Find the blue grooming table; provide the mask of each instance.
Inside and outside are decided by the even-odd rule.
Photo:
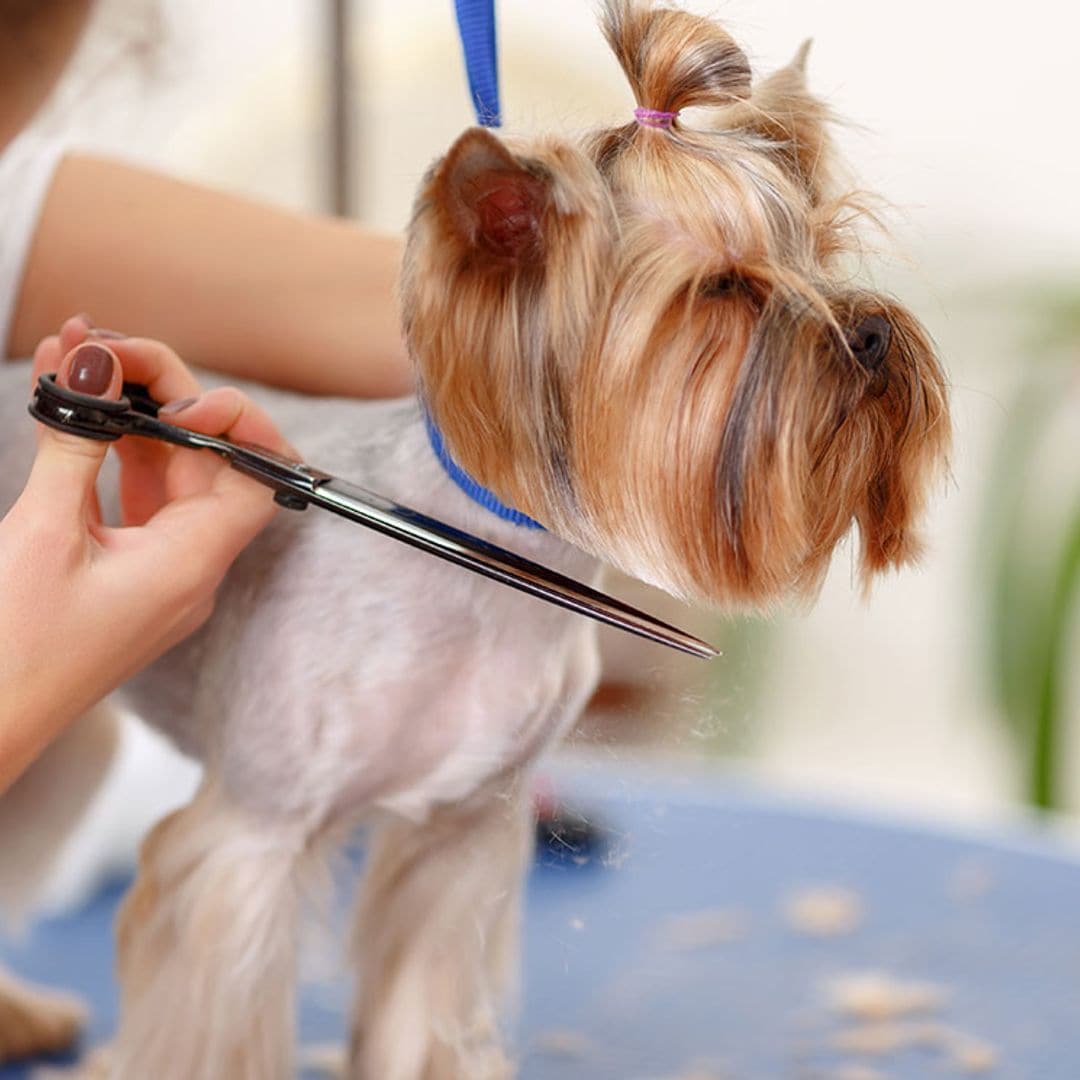
[[[859,1065],[894,1080],[917,1080],[966,1074],[931,1044],[903,1045],[884,1055],[837,1051],[834,1039],[846,1027],[822,998],[822,984],[843,973],[878,971],[897,979],[933,983],[947,991],[947,1001],[924,1021],[967,1033],[993,1046],[998,1063],[975,1075],[1032,1080],[1076,1080],[1080,1075],[1080,861],[1074,849],[1030,825],[982,836],[870,821],[775,796],[725,776],[683,782],[625,770],[576,768],[560,775],[558,790],[599,824],[605,843],[590,853],[542,850],[529,882],[522,1009],[516,1033],[522,1080],[832,1079]],[[74,917],[45,922],[25,943],[2,951],[4,962],[36,981],[77,991],[93,1003],[92,1042],[107,1038],[116,1021],[110,925],[126,883],[117,882]],[[843,886],[859,897],[865,917],[852,931],[821,939],[798,932],[781,913],[785,898],[808,885]],[[343,1040],[345,978],[307,989],[300,1016],[304,1044]],[[684,948],[673,948],[669,931],[691,912],[737,912],[739,932]],[[26,1068],[0,1069],[0,1080],[28,1077]]]

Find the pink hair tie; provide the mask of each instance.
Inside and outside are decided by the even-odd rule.
[[[634,111],[635,119],[639,125],[659,129],[670,129],[677,116],[677,112],[669,112],[638,107]]]

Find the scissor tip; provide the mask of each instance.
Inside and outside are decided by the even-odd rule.
[[[699,639],[686,635],[682,639],[677,646],[683,651],[696,657],[707,660],[715,659],[723,654],[720,650]]]

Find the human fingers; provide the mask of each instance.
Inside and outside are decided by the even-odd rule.
[[[269,490],[210,455],[205,459],[209,469],[191,471],[176,498],[160,509],[145,527],[152,534],[161,535],[163,544],[182,546],[189,554],[188,565],[216,582],[236,556],[273,517],[275,507]],[[297,456],[263,409],[236,388],[224,387],[209,392],[191,403],[181,402],[162,410],[163,418],[192,430],[262,446],[280,455]]]
[[[63,523],[70,514],[84,514],[95,505],[95,482],[109,444],[42,426],[37,455],[21,500],[46,500],[51,515]],[[120,396],[122,377],[119,361],[111,351],[95,343],[84,343],[67,354],[60,363],[57,375],[58,385],[82,393],[114,400]]]
[[[101,529],[95,532],[116,565],[123,565],[129,578],[149,575],[158,579],[163,566],[169,566],[167,588],[177,612],[212,600],[214,592],[235,558],[273,518],[277,510],[270,489],[222,464],[215,473],[187,493],[173,495],[141,528]]]
[[[32,371],[32,385],[36,386],[40,375],[57,373],[65,356],[86,340],[90,324],[87,316],[79,315],[65,321],[58,334],[51,335],[43,339],[36,348],[33,358]]]
[[[144,384],[154,400],[161,403],[198,396],[200,390],[198,380],[171,347],[153,339],[121,336],[110,331],[107,338],[99,331],[90,330],[89,335],[91,339],[111,349],[120,360],[124,381]]]
[[[171,423],[205,434],[225,437],[237,442],[248,442],[287,456],[296,457],[296,452],[281,434],[268,414],[248,396],[234,387],[220,387],[195,398],[171,403],[161,410],[160,415]]]
[[[94,324],[86,314],[79,314],[65,320],[61,327],[59,334],[62,350],[65,355],[84,341],[92,330]]]
[[[33,357],[31,390],[36,387],[41,374],[57,372],[64,355],[61,345],[59,335],[51,335],[40,342],[36,349]],[[43,433],[46,429],[45,425],[38,424],[34,435],[39,446]]]
[[[137,437],[125,437],[113,444],[120,463],[120,504],[123,523],[128,526],[144,524],[168,499],[168,475],[175,449],[155,440]]]
[[[40,342],[35,351],[33,359],[32,371],[33,385],[37,386],[37,380],[41,374],[57,372],[66,351],[62,347],[59,335],[51,335]]]
[[[88,339],[108,346],[118,357],[122,365],[124,381],[144,384],[153,399],[162,403],[199,394],[198,382],[173,349],[153,339],[129,337],[114,331],[90,327],[87,332]],[[150,519],[168,499],[167,473],[175,450],[163,443],[147,439],[128,437],[117,441],[115,449],[121,464],[120,496],[123,519],[126,525],[141,525]]]

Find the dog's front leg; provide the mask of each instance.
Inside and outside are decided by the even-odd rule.
[[[304,890],[303,873],[314,866],[307,831],[293,822],[268,820],[233,805],[212,777],[207,779],[191,804],[163,820],[144,841],[136,882],[123,904],[118,923],[118,970],[121,986],[121,1025],[109,1060],[112,1080],[285,1080],[293,1077],[295,948],[298,900]]]
[[[396,823],[382,826],[373,838],[356,918],[354,943],[360,980],[354,1008],[349,1080],[501,1080],[515,1073],[500,1044],[501,999],[516,980],[521,887],[532,846],[531,808],[522,791],[522,778],[516,778],[511,791],[504,787],[467,806],[439,809],[426,824]]]

